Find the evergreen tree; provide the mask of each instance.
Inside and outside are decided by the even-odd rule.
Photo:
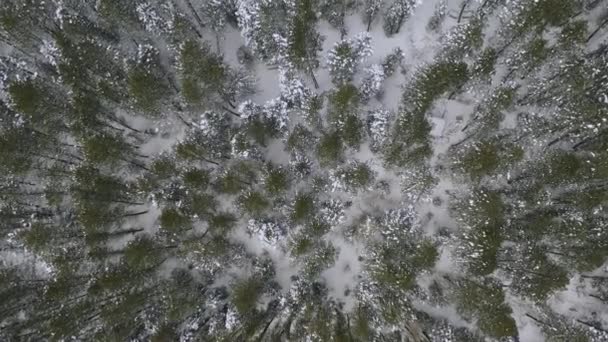
[[[608,161],[606,130],[608,91],[605,36],[608,22],[602,1],[560,0],[460,1],[368,0],[123,0],[5,0],[0,3],[0,298],[0,339],[8,341],[84,340],[105,341],[516,341],[528,338],[551,341],[608,341],[607,303],[608,299],[607,251]],[[371,50],[371,30],[379,46]],[[349,32],[363,24],[365,33]]]
[[[415,2],[411,0],[396,0],[387,7],[384,18],[384,30],[387,36],[391,36],[398,33],[404,23],[412,13],[415,7]]]
[[[346,39],[336,43],[329,53],[327,62],[333,82],[338,85],[348,82],[351,80],[359,64],[366,58],[372,54],[371,42],[371,38],[368,34],[362,33],[351,39]]]

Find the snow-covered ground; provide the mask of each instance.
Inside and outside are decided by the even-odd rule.
[[[335,263],[320,273],[319,277],[328,287],[330,297],[343,304],[347,313],[356,307],[357,299],[352,293],[366,275],[363,256],[368,253],[366,241],[351,238],[344,232],[365,215],[396,209],[413,208],[416,214],[415,225],[420,227],[424,236],[433,239],[443,234],[459,234],[460,226],[450,214],[451,196],[467,186],[453,176],[448,160],[451,147],[469,139],[465,128],[473,119],[483,97],[499,86],[507,86],[508,64],[499,64],[487,84],[464,89],[454,96],[444,95],[433,103],[426,116],[431,126],[432,154],[424,166],[434,179],[432,186],[421,191],[413,186],[420,177],[421,169],[405,170],[388,166],[380,153],[374,153],[367,140],[357,149],[346,150],[346,162],[357,161],[366,164],[373,171],[376,183],[385,182],[385,191],[370,187],[358,192],[344,190],[343,184],[330,184],[323,194],[323,200],[349,204],[322,239],[336,248]],[[417,5],[398,33],[389,37],[385,33],[381,20],[375,20],[368,31],[373,51],[357,68],[353,82],[361,85],[363,71],[381,62],[398,47],[403,51],[404,59],[400,69],[382,82],[382,94],[362,105],[361,114],[381,107],[396,115],[401,109],[404,89],[422,68],[432,63],[442,52],[453,29],[466,24],[475,8],[485,1],[469,1],[461,18],[462,1],[418,0]],[[305,266],[301,260],[291,255],[288,237],[302,227],[284,227],[272,230],[284,234],[266,235],[267,223],[240,218],[230,238],[244,246],[249,254],[268,257],[275,266],[275,279],[285,294],[294,286],[294,279]],[[263,107],[284,95],[282,85],[282,66],[268,64],[256,59],[250,67],[243,66],[237,58],[237,51],[247,43],[239,29],[227,25],[221,35],[206,32],[209,44],[220,51],[224,61],[234,69],[245,70],[255,81],[255,92],[246,98]],[[172,150],[174,146],[185,139],[191,123],[196,117],[166,115],[160,120],[151,120],[120,112],[130,126],[138,130],[152,132],[137,151],[151,160]],[[322,50],[319,55],[320,67],[313,71],[319,86],[316,90],[310,75],[300,73],[296,76],[312,93],[326,95],[335,89],[330,72],[329,53],[342,39],[351,39],[368,30],[360,14],[349,14],[344,18],[346,36],[325,20],[318,22],[317,29],[323,39]],[[552,295],[548,303],[554,311],[570,318],[608,323],[608,307],[600,300],[583,294],[588,282],[581,281],[579,275],[572,275],[567,288]],[[539,325],[525,315],[535,309],[535,304],[518,297],[506,289],[506,301],[512,309],[521,342],[544,342]],[[432,280],[462,273],[453,244],[440,244],[438,259],[432,270],[420,276],[416,282],[421,289],[427,290]],[[0,260],[4,266],[28,268],[41,278],[49,278],[54,270],[45,261],[28,252],[1,251]],[[463,318],[452,304],[437,306],[417,299],[411,306],[436,318],[445,319],[456,327],[474,328],[474,323]],[[127,228],[144,228],[143,234],[155,235],[158,231],[161,209],[154,204],[132,208],[147,213],[125,220]],[[285,147],[285,139],[274,139],[261,150],[266,162],[288,167],[292,157]],[[485,24],[482,47],[498,47],[503,42],[496,38],[508,14],[505,6]],[[235,267],[225,270],[213,286],[223,286],[250,270]],[[437,30],[428,29],[429,20],[435,15],[440,3],[445,3],[447,14]],[[135,235],[125,235],[108,240],[110,250],[122,250]],[[508,111],[500,124],[501,129],[517,128],[518,111]],[[184,266],[175,257],[163,262],[160,273],[168,278],[173,269]],[[238,212],[233,200],[229,195],[218,195],[219,206],[223,211]],[[305,120],[297,115],[288,118],[290,127]],[[234,326],[235,313],[231,311],[225,324]],[[596,37],[588,46],[591,51],[602,43]],[[0,44],[0,55],[8,55],[10,48]],[[556,40],[557,32],[552,32],[545,37],[551,42]],[[201,225],[194,228],[200,234],[208,228]],[[330,181],[335,170],[324,170]],[[299,185],[297,191],[312,191]],[[599,21],[600,15],[588,19]],[[286,208],[270,208],[279,211]]]

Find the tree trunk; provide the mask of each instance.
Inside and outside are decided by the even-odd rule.
[[[581,274],[580,276],[581,278],[590,279],[606,281],[608,281],[608,276],[601,276],[587,275]]]
[[[60,162],[67,165],[75,166],[79,165],[77,163],[60,158],[58,158],[50,156],[46,156],[41,154],[35,153],[29,153],[30,155],[35,156]]]
[[[537,318],[536,318],[528,313],[526,313],[525,316],[529,317],[531,319],[537,323],[538,323],[544,326],[549,326],[550,328],[550,325],[544,322]]]
[[[139,216],[145,214],[149,212],[149,210],[144,210],[146,211],[134,212],[125,214],[120,217],[126,218],[124,217],[132,217]]]
[[[111,237],[114,236],[118,236],[122,235],[133,234],[139,232],[144,231],[144,228],[131,228],[133,229],[129,229],[114,231],[107,233],[106,234],[106,235]]]
[[[464,12],[466,7],[468,4],[468,0],[465,0],[463,4],[459,13],[459,15],[457,21],[458,25],[460,23]]]
[[[580,320],[581,319],[576,319],[577,322],[581,324],[585,325],[592,328],[593,329],[606,333],[608,333],[608,330],[603,329],[596,323],[592,323]]]
[[[600,24],[587,38],[585,42],[587,43],[608,23],[608,18],[605,18]]]
[[[129,159],[122,157],[124,158],[119,158],[122,160],[134,166],[149,172],[151,171],[149,168],[143,165]]]
[[[226,107],[227,106],[222,106],[222,110],[223,109],[227,112],[232,115],[240,118],[241,116],[241,115]]]
[[[319,89],[319,84],[316,78],[312,69],[309,69],[309,72],[311,77],[313,81],[313,83],[315,87],[315,89]]]
[[[190,0],[185,0],[186,3],[189,8],[194,16],[201,29],[205,27],[205,26],[201,18],[198,13],[195,9]]]
[[[603,302],[606,302],[608,305],[608,299],[604,298],[601,297],[593,294],[589,294],[589,297],[591,297],[599,300]]]

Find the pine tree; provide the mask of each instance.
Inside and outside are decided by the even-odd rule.
[[[384,29],[387,36],[391,36],[396,34],[400,31],[402,26],[407,19],[411,14],[415,7],[415,2],[411,0],[396,0],[387,7],[385,12],[384,21]]]
[[[364,60],[372,54],[371,42],[371,38],[367,33],[362,33],[351,39],[347,39],[337,43],[334,46],[329,52],[327,62],[332,78],[332,82],[337,85],[339,85],[350,81],[356,71],[358,65]]]
[[[376,17],[381,10],[383,4],[383,0],[366,0],[364,3],[364,10],[363,14],[364,14],[363,20],[367,27],[367,31],[369,32],[372,24],[376,18]]]

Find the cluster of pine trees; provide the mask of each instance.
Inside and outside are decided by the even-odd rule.
[[[103,341],[562,341],[608,341],[608,2],[599,0],[5,0],[0,3],[0,339],[7,341],[86,340]],[[578,311],[557,309],[565,295],[586,304]],[[273,85],[259,82],[262,72],[276,76]],[[261,97],[274,87],[278,95]]]

